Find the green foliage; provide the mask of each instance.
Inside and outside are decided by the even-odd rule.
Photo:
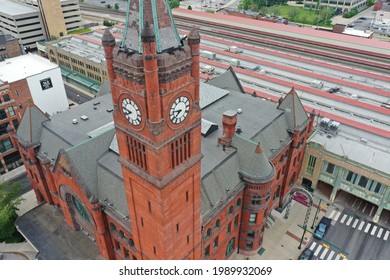
[[[115,23],[115,22],[105,19],[104,18],[103,25],[109,27],[114,25]]]
[[[0,242],[14,240],[18,236],[16,228],[14,224],[16,219],[18,216],[16,211],[18,210],[17,206],[21,203],[22,199],[20,197],[20,183],[11,183],[5,182],[0,184]]]
[[[212,14],[216,12],[212,9],[206,9],[205,11],[209,13],[213,13]]]
[[[238,9],[243,10],[259,11],[262,7],[268,7],[276,5],[283,5],[287,4],[287,0],[242,0],[242,2],[238,5]]]
[[[66,33],[70,34],[81,34],[91,32],[91,29],[89,28],[84,28],[82,29],[73,30]]]
[[[188,7],[188,10],[192,10],[192,8],[190,4]]]
[[[344,13],[343,17],[346,18],[350,18],[356,15],[357,13],[358,15],[358,11],[357,9],[353,9],[349,11],[345,13]]]
[[[109,9],[113,8],[112,7],[110,4],[106,4],[106,6],[105,7]]]
[[[297,8],[293,8],[288,11],[288,20],[294,22],[298,19],[298,17],[300,14],[300,10]]]
[[[180,1],[178,0],[169,0],[169,4],[171,8],[178,8],[180,5]]]
[[[117,3],[114,4],[114,9],[117,10],[119,10],[119,4]]]

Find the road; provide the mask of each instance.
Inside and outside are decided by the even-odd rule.
[[[332,209],[328,211],[328,215],[332,220],[332,224],[325,236],[324,240],[313,239],[307,246],[314,252],[314,259],[331,260],[340,259],[344,258],[339,249],[343,250],[346,258],[350,260],[390,260],[390,229],[376,224],[359,216],[354,214],[351,210],[347,209],[342,210]]]

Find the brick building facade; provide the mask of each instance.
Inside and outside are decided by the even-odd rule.
[[[12,144],[12,140],[9,135],[7,130],[9,126],[13,129],[17,129],[21,118],[14,96],[9,84],[4,82],[0,82],[0,175],[1,175],[14,169],[21,165],[22,165],[22,161],[17,150],[17,147]]]
[[[1,30],[0,33],[0,61],[4,61],[6,58],[10,58],[18,56],[22,54],[22,52],[19,44],[18,39],[9,34],[4,34]]]
[[[308,117],[294,89],[277,104],[239,92],[241,87],[232,69],[205,84],[199,82],[199,52],[200,36],[194,28],[185,40],[180,39],[165,1],[143,1],[143,6],[132,5],[133,14],[144,14],[141,18],[129,17],[123,41],[118,45],[108,29],[102,38],[111,88],[111,92],[70,110],[48,117],[35,106],[28,107],[18,130],[14,134],[14,143],[19,147],[38,200],[47,202],[61,208],[67,222],[74,230],[81,230],[95,240],[102,256],[107,259],[232,259],[237,252],[248,255],[256,254],[262,245],[267,217],[272,209],[282,207],[299,172],[305,148],[305,142],[313,124],[313,117]]]

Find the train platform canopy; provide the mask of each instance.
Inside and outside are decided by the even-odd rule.
[[[369,40],[363,38],[330,32],[308,28],[278,24],[262,21],[220,14],[212,14],[205,12],[176,8],[178,9],[173,9],[173,13],[176,18],[182,17],[181,18],[195,19],[212,23],[222,24],[228,26],[238,27],[255,30],[276,35],[284,36],[292,38],[294,40],[298,39],[315,41],[322,44],[331,44],[353,49],[360,49],[369,52],[380,53],[390,55],[390,42],[381,41],[374,39]]]

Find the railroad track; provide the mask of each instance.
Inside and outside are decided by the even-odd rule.
[[[320,58],[337,63],[341,61],[346,65],[363,67],[368,70],[380,72],[390,75],[390,56],[385,54],[365,51],[357,48],[347,48],[331,44],[318,43],[314,40],[306,40],[289,37],[272,33],[254,30],[249,31],[244,28],[236,26],[229,26],[219,23],[211,23],[195,18],[191,18],[178,15],[174,15],[176,26],[187,31],[196,23],[201,33],[208,34],[214,36],[216,35],[222,38],[232,39],[236,41],[249,43],[258,46],[286,51],[315,58]],[[115,15],[125,17],[126,13],[124,11],[84,4],[80,4],[81,10],[85,11]],[[363,57],[369,57],[367,60]]]
[[[355,67],[364,68],[368,70],[390,75],[390,56],[378,53],[367,52],[357,49],[349,49],[347,52],[334,45],[325,46],[316,44],[316,42],[307,40],[301,41],[293,40],[293,38],[282,38],[271,33],[258,32],[245,30],[243,28],[219,25],[217,30],[215,27],[216,23],[212,23],[214,27],[210,27],[210,24],[195,21],[198,28],[203,34],[205,34],[249,44],[256,46],[268,48],[281,51],[294,53],[300,55],[309,56],[318,59],[325,59],[337,63],[341,61],[345,64]],[[191,20],[180,17],[175,20],[177,26],[184,30],[189,30],[195,23]],[[369,56],[369,59],[361,58],[364,56]],[[337,48],[337,53],[334,52]]]

